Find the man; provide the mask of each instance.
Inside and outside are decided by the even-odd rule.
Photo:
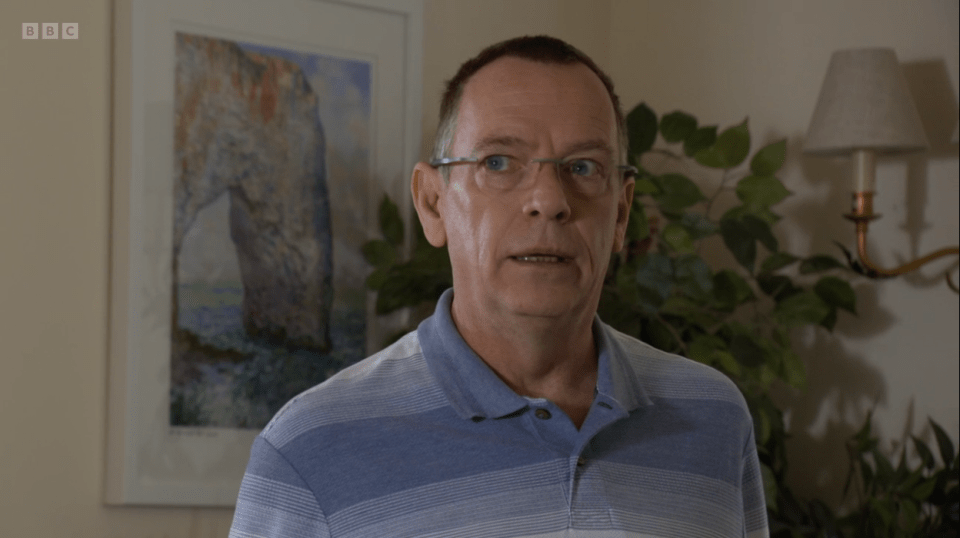
[[[750,415],[741,395],[728,379],[710,368],[657,350],[609,328],[595,316],[609,255],[622,247],[634,185],[626,159],[622,112],[609,80],[583,53],[554,38],[528,36],[494,45],[463,65],[447,86],[433,161],[416,165],[412,179],[413,200],[428,240],[435,246],[448,245],[455,285],[442,295],[434,315],[397,343],[292,400],[256,439],[238,500],[232,536],[325,536],[750,537],[767,536],[765,509]]]

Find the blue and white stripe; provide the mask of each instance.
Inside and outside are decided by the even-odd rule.
[[[703,365],[661,352],[595,321],[599,360],[597,398],[579,431],[554,403],[517,396],[463,343],[448,314],[452,293],[447,291],[434,315],[397,343],[290,401],[256,439],[238,500],[231,537],[507,537],[567,538],[674,537],[767,537],[765,506],[750,416],[741,394],[726,377]],[[549,410],[551,419],[538,418],[535,409]]]

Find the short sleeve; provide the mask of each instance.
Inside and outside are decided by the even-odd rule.
[[[251,450],[251,456],[240,489],[229,538],[330,538],[329,528],[315,496],[297,472],[277,449],[262,437],[257,437]]]

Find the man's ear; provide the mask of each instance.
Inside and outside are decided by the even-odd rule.
[[[413,171],[411,181],[411,190],[413,202],[426,237],[430,244],[438,248],[446,245],[446,234],[440,200],[443,187],[443,179],[439,170],[424,162],[418,162]]]
[[[621,187],[617,202],[617,215],[614,244],[612,249],[614,253],[621,251],[624,245],[627,226],[633,201],[633,197],[635,185],[635,180],[631,177],[626,179]]]

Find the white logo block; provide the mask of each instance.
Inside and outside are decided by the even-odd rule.
[[[40,27],[39,23],[22,23],[22,39],[38,39],[40,34]]]
[[[59,39],[59,23],[41,23],[41,31],[42,39]]]
[[[78,39],[78,23],[62,23],[61,28],[61,39]]]

